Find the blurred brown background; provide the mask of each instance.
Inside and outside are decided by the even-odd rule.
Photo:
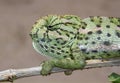
[[[56,14],[60,15],[67,14],[72,14],[77,15],[83,18],[85,17],[92,16],[99,16],[97,15],[104,16],[111,16],[120,17],[120,0],[0,0],[0,70],[3,70],[11,68],[15,68],[15,69],[19,68],[23,68],[37,66],[44,60],[47,59],[44,57],[39,55],[33,48],[31,42],[31,38],[29,37],[29,33],[33,24],[39,17],[44,16],[50,14]],[[111,72],[115,72],[120,73],[120,67],[110,67],[106,68],[101,68],[86,70],[80,71],[76,71],[70,76],[66,76],[62,73],[53,74],[50,76],[46,77],[38,76],[20,79],[17,80],[13,83],[62,83],[60,82],[67,83],[109,83],[107,77]]]

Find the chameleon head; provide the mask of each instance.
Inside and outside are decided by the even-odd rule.
[[[79,28],[81,25],[81,19],[80,21],[79,17],[72,15],[59,16],[55,15],[50,15],[43,17],[44,18],[37,20],[39,21],[36,21],[32,28],[32,30],[30,34],[30,36],[31,36],[33,40],[38,40],[40,38],[51,37],[55,37],[57,38],[65,36],[63,37],[65,38],[69,38],[74,37],[74,33],[75,34],[78,32]]]
[[[59,16],[55,15],[49,15],[47,16],[46,16],[41,19],[40,19],[34,24],[31,32],[30,35],[31,36],[33,41],[33,45],[36,50],[37,51],[43,55],[46,55],[59,58],[60,57],[64,57],[62,56],[68,55],[70,47],[69,49],[69,47],[73,42],[76,38],[78,33],[79,33],[79,28],[81,25],[81,19],[79,17],[72,15]]]

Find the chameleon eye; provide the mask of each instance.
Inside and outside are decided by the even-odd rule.
[[[53,30],[52,26],[46,26],[47,30],[49,30],[53,31]]]

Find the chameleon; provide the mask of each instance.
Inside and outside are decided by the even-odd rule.
[[[49,16],[45,16],[36,21],[31,30],[30,35],[32,39],[32,43],[35,50],[42,55],[51,57],[50,58],[50,60],[44,61],[43,60],[42,69],[40,73],[44,76],[44,75],[48,75],[50,74],[52,69],[55,67],[72,70],[76,69],[80,69],[82,70],[86,65],[86,60],[92,60],[97,59],[102,61],[103,60],[108,60],[114,58],[119,58],[120,56],[120,18],[114,17],[96,16],[92,16],[82,19],[80,17],[73,15],[60,15],[62,16],[56,15],[47,15]],[[67,71],[64,73],[67,75],[71,74],[71,72]]]

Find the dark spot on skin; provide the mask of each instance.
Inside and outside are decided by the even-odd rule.
[[[92,41],[92,44],[95,44],[97,42]]]
[[[36,40],[40,39],[38,37],[37,33],[31,34],[33,33],[30,34],[32,39],[37,38],[39,39],[36,39]]]
[[[43,42],[45,42],[45,39],[43,38],[40,40]]]
[[[54,44],[54,46],[57,46],[57,44]]]
[[[39,40],[35,40],[38,42],[39,44]]]
[[[63,34],[59,31],[55,31],[60,35],[61,35]]]
[[[68,32],[68,30],[62,29],[60,27],[61,32],[62,31]]]
[[[58,55],[62,54],[58,52],[57,52]]]
[[[38,33],[39,29],[37,29],[36,33],[35,33],[31,36],[34,38],[38,38]]]
[[[47,47],[49,46],[45,45],[44,44],[45,48],[49,48]]]
[[[103,44],[107,46],[111,45],[112,44],[108,41],[104,41]]]
[[[110,25],[106,25],[106,28],[110,28]]]
[[[70,35],[66,33],[66,36],[70,37]]]
[[[93,59],[95,59],[95,56],[90,57]]]
[[[120,27],[120,25],[117,25],[117,27]]]
[[[85,29],[87,27],[83,26],[82,25],[82,29]]]
[[[79,31],[76,33],[79,34]]]
[[[64,41],[60,44],[63,45],[67,43],[67,41]]]
[[[63,45],[65,46],[60,47],[62,48],[69,47],[67,46]]]
[[[88,52],[86,52],[86,54],[91,54]]]
[[[102,39],[100,38],[102,37],[97,37],[98,40]]]
[[[56,38],[56,40],[63,40],[63,38]]]
[[[117,51],[120,52],[120,49]]]
[[[103,51],[103,53],[108,53],[105,51]]]
[[[60,43],[60,41],[57,41],[57,43]]]
[[[46,33],[50,32],[48,31],[50,30],[46,30]]]
[[[61,48],[59,47],[56,49],[61,50]]]
[[[120,39],[120,33],[116,31],[116,37],[117,35]]]
[[[97,24],[96,27],[101,27],[101,25],[99,24]]]
[[[42,47],[43,49],[43,45],[42,44],[38,44]]]
[[[83,48],[85,49],[81,49],[82,52],[86,52],[87,49]]]
[[[67,56],[64,56],[65,59]]]
[[[93,53],[97,53],[99,51],[95,50],[92,50]]]
[[[119,23],[120,22],[120,18],[118,18]]]
[[[103,31],[99,30],[95,32],[98,34],[101,34],[102,32]]]
[[[106,54],[107,56],[111,56],[111,54],[107,53]]]
[[[73,54],[70,54],[70,58],[73,59],[74,59]]]
[[[117,20],[120,22],[120,19]]]
[[[88,57],[86,57],[85,60],[90,60],[90,58]]]
[[[87,23],[83,22],[84,25],[87,26]]]
[[[72,34],[74,34],[74,32],[69,32]]]
[[[83,40],[83,38],[81,37],[77,37],[78,40]]]
[[[90,31],[86,34],[90,35],[94,32]]]
[[[116,51],[120,53],[120,49],[119,49]]]
[[[102,23],[102,20],[100,20],[100,23]]]
[[[110,20],[111,23],[114,23],[112,22],[114,21]]]
[[[93,22],[94,22],[94,19],[91,18],[90,20]]]
[[[45,50],[45,52],[48,52],[48,50]]]
[[[53,53],[56,51],[52,50],[50,51]]]
[[[63,50],[61,50],[61,52],[66,52]]]
[[[86,46],[88,43],[85,43]]]
[[[107,33],[107,37],[110,37],[112,35],[109,33]]]
[[[77,38],[77,34],[75,34],[74,38],[70,38],[72,39],[76,39]]]
[[[85,36],[85,40],[88,40],[90,38],[86,37]]]
[[[55,49],[55,47],[53,46],[50,47],[53,49]]]
[[[81,40],[84,38],[80,37],[78,38]]]
[[[67,50],[66,53],[69,53]]]

